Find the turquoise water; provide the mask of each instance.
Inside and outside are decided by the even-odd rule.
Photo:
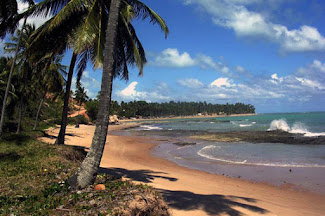
[[[212,134],[220,132],[243,131],[257,131],[280,130],[286,131],[294,135],[300,133],[299,137],[305,136],[309,139],[325,140],[318,136],[325,136],[325,112],[314,112],[312,113],[289,113],[261,114],[249,116],[207,118],[176,119],[153,121],[148,121],[136,128],[130,129],[127,132],[134,135],[147,136],[151,137],[156,136],[161,143],[154,152],[155,155],[172,161],[180,165],[222,175],[227,175],[233,177],[240,177],[248,180],[265,182],[278,185],[285,183],[290,183],[298,187],[310,190],[314,192],[325,194],[325,143],[314,145],[308,142],[299,145],[278,143],[222,142],[214,141],[194,140],[189,138],[191,135]],[[181,146],[173,144],[177,142],[187,142],[196,145],[189,145]]]
[[[177,119],[154,121],[149,121],[137,128],[131,129],[136,133],[143,135],[154,135],[180,138],[183,141],[192,135],[200,135],[200,133],[212,133],[235,131],[257,131],[280,130],[286,131],[293,134],[301,134],[307,137],[312,137],[325,136],[325,112],[314,112],[312,113],[287,113],[263,114],[247,116],[204,118]],[[282,167],[325,167],[325,143],[322,145],[293,145],[278,143],[260,143],[236,142],[226,143],[213,141],[193,140],[197,145],[192,145],[174,149],[171,155],[176,158],[186,158],[189,160],[207,159],[209,161],[231,164]],[[191,139],[187,142],[193,142]]]
[[[147,130],[173,130],[196,131],[218,132],[239,131],[265,131],[270,129],[272,121],[276,127],[275,129],[285,130],[289,132],[303,133],[310,136],[314,135],[316,136],[321,135],[325,135],[325,112],[315,112],[311,113],[293,113],[261,114],[250,116],[223,117],[213,118],[200,118],[182,119],[164,120],[151,122],[147,125],[143,125],[140,129]],[[288,128],[285,127],[287,124]]]

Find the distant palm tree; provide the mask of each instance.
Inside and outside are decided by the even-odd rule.
[[[37,65],[39,69],[38,69],[40,72],[36,78],[38,82],[37,81],[39,89],[40,87],[41,97],[40,102],[38,108],[33,129],[34,130],[36,129],[40,113],[47,93],[51,93],[54,94],[54,98],[60,93],[62,92],[63,87],[65,83],[64,76],[68,75],[66,71],[67,67],[67,66],[61,64],[62,59],[64,55],[59,55],[55,56],[51,55],[48,55],[43,57]]]
[[[1,57],[0,60],[0,104],[2,104],[4,99],[3,96],[5,92],[7,84],[8,75],[10,70],[10,66],[13,59],[9,57]],[[16,99],[17,99],[17,95],[15,93],[15,86],[12,84],[10,84],[10,86],[7,99],[7,104],[12,103],[10,102]]]
[[[78,116],[79,114],[82,103],[86,102],[89,98],[87,94],[87,92],[84,87],[83,88],[80,84],[76,86],[78,87],[77,88],[74,95],[76,100],[79,105]]]
[[[96,176],[98,171],[104,148],[106,142],[107,132],[109,121],[109,114],[111,99],[113,79],[119,62],[115,57],[117,51],[116,46],[118,39],[117,35],[118,33],[119,17],[121,4],[122,0],[111,0],[109,11],[109,15],[105,39],[105,52],[103,64],[103,69],[102,82],[100,96],[100,102],[95,131],[93,138],[91,147],[86,157],[82,163],[77,173],[69,179],[69,184],[73,187],[80,187],[82,188],[94,182]],[[168,33],[168,29],[164,21],[159,17],[163,24],[164,29],[166,34]],[[141,4],[141,9],[145,9],[148,7]],[[130,1],[132,3],[139,1]]]
[[[6,34],[9,31],[14,32],[15,29],[19,19],[22,18],[17,14],[17,10],[15,14],[15,12],[18,8],[17,5],[17,1],[13,0],[9,0],[9,4],[1,4],[1,14],[0,33],[0,37],[3,38]],[[17,56],[21,38],[21,34],[18,37],[18,39],[13,60],[9,74],[7,85],[4,97],[3,102],[0,121],[0,137],[2,134],[2,132],[5,115],[6,104],[10,86],[11,86],[11,81],[12,75],[16,61]],[[23,22],[22,29],[21,33],[22,32],[25,27],[27,21],[27,17],[25,17]],[[28,2],[30,6],[34,5],[34,1],[32,0],[25,0],[25,2]],[[6,11],[8,6],[9,6],[9,8],[8,13],[4,12]],[[13,19],[17,20],[15,21],[17,22],[13,22]]]
[[[17,65],[20,79],[20,83],[21,83],[19,91],[20,93],[20,98],[18,118],[18,124],[16,133],[19,134],[21,129],[22,116],[23,108],[23,102],[27,83],[33,71],[32,67],[28,61],[28,56],[25,52],[29,45],[29,38],[33,33],[35,30],[35,26],[27,24],[22,31],[18,30],[17,33],[18,36],[12,36],[11,38],[11,42],[6,43],[4,48],[5,52],[14,52],[17,60],[16,65]]]

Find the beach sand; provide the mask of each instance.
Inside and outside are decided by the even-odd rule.
[[[313,215],[318,216],[325,215],[325,196],[313,193],[293,190],[289,185],[284,185],[277,187],[262,183],[255,183],[239,179],[231,178],[220,175],[211,174],[206,172],[184,168],[164,159],[155,157],[150,153],[159,143],[148,137],[139,137],[112,135],[109,134],[103,157],[101,163],[101,171],[109,174],[122,176],[136,182],[145,183],[154,187],[161,192],[169,206],[173,215],[231,215],[235,216],[244,215],[261,215],[298,216]],[[66,144],[88,147],[90,147],[95,127],[95,126],[80,125],[80,129],[73,126],[67,126]],[[54,143],[55,136],[59,133],[59,127],[48,131],[52,137],[41,138],[44,142]],[[136,125],[130,124],[113,125],[109,126],[109,131],[117,130]]]

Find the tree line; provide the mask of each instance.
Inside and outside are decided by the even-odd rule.
[[[221,115],[242,114],[255,113],[255,108],[253,105],[249,104],[238,103],[234,104],[215,104],[204,102],[175,102],[173,101],[161,103],[153,102],[155,103],[149,103],[145,101],[139,101],[123,102],[119,103],[116,101],[112,101],[110,108],[110,115],[116,115],[121,118],[144,117],[158,117],[181,116],[188,116],[201,114],[204,115],[213,115],[211,114]],[[98,109],[99,103],[98,99],[91,99],[85,103],[88,115],[92,120],[96,120]]]

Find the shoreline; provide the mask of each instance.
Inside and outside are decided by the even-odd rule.
[[[150,121],[168,120],[177,119],[188,119],[205,118],[213,118],[228,117],[245,116],[249,116],[258,115],[255,113],[250,113],[246,114],[240,114],[222,115],[205,115],[197,116],[199,115],[191,116],[183,116],[167,117],[163,117],[143,119],[130,119],[118,120],[121,122],[132,122],[137,121],[135,122]]]
[[[250,215],[320,215],[325,214],[325,196],[305,191],[298,191],[292,190],[290,185],[285,184],[279,187],[269,185],[265,183],[256,183],[245,180],[226,177],[180,166],[163,158],[156,157],[150,152],[158,146],[158,141],[147,137],[138,137],[115,135],[110,133],[108,137],[109,144],[105,146],[104,154],[101,162],[102,172],[106,172],[113,175],[123,176],[131,180],[142,183],[146,183],[156,188],[162,193],[170,207],[173,215],[200,215],[231,214],[235,215],[240,213]],[[72,126],[67,126],[67,133],[73,135],[67,137],[66,141],[68,145],[77,145],[89,147],[95,127],[93,126],[80,125],[80,129]],[[122,126],[124,127],[129,124],[122,125],[110,126],[109,132],[118,130]],[[57,135],[58,129],[50,129],[48,135]],[[50,138],[44,138],[42,141],[53,142]]]

